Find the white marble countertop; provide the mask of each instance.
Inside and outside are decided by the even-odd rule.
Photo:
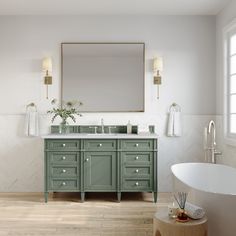
[[[119,133],[115,134],[94,134],[78,133],[75,133],[71,134],[51,134],[40,136],[44,139],[157,139],[159,135],[155,134],[150,134],[146,133],[140,134],[123,134]]]

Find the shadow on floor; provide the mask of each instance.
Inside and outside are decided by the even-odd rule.
[[[117,194],[115,193],[99,192],[101,193],[92,193],[90,192],[85,194],[85,199],[86,203],[88,200],[89,202],[96,201],[102,201],[117,202]],[[151,202],[153,201],[152,194],[153,193],[122,193],[122,196],[121,201],[140,201]],[[70,201],[76,201],[81,200],[80,195],[80,193],[62,193],[56,192],[52,194],[51,195],[54,201],[59,201],[63,200]]]

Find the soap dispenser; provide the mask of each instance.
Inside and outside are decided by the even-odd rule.
[[[132,134],[132,126],[130,122],[130,121],[129,119],[127,126],[127,134]]]

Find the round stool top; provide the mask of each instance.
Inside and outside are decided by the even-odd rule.
[[[154,215],[154,219],[158,220],[167,224],[176,225],[176,226],[179,225],[185,227],[191,226],[195,225],[195,226],[203,224],[207,222],[207,218],[206,216],[201,219],[195,220],[191,219],[187,222],[184,223],[176,221],[176,219],[173,219],[169,217],[167,208],[163,209],[161,209]]]

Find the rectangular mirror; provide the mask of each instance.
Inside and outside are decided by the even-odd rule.
[[[144,43],[62,43],[61,47],[62,63],[62,100],[73,100],[77,99],[84,104],[80,107],[81,112],[140,112],[144,111],[144,77],[145,47]]]

